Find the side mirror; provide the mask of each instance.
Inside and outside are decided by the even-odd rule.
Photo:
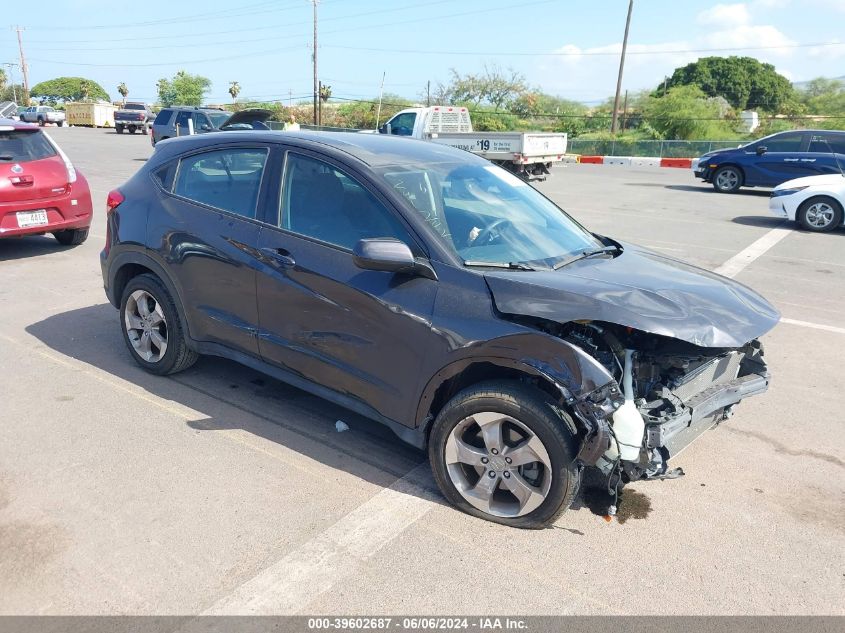
[[[199,128],[203,131],[211,131],[211,126],[208,124],[202,124],[201,128]]]
[[[756,154],[759,156],[764,154],[768,151],[766,146],[758,146],[756,149]]]
[[[389,135],[393,133],[392,132],[391,124],[387,123],[385,123],[378,130],[380,134],[385,134]]]
[[[359,240],[353,250],[353,261],[360,269],[417,275],[436,280],[436,274],[427,262],[418,262],[414,257],[409,247],[402,241],[392,238],[371,238]]]

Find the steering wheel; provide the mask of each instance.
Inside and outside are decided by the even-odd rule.
[[[491,243],[497,239],[500,234],[497,230],[504,225],[510,223],[510,220],[506,218],[499,218],[486,228],[482,229],[472,242],[472,246],[479,246]]]

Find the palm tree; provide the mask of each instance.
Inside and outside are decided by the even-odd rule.
[[[123,99],[123,104],[125,107],[126,99],[126,98],[129,93],[128,89],[125,83],[121,82],[118,86],[117,89],[118,91],[121,95]]]
[[[232,98],[234,103],[236,101],[241,89],[240,84],[236,81],[231,81],[230,86],[228,91]]]
[[[330,85],[321,85],[319,92],[319,96],[323,103],[328,101],[331,97],[332,93],[332,89]]]

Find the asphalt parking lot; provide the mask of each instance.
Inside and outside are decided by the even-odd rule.
[[[96,216],[88,242],[76,248],[61,247],[51,236],[0,241],[0,354],[4,374],[0,426],[0,614],[192,614],[201,613],[364,614],[845,614],[845,417],[839,397],[845,392],[845,230],[819,235],[800,232],[767,214],[768,191],[723,195],[694,180],[689,170],[581,165],[561,167],[540,188],[591,229],[732,275],[772,300],[786,319],[764,338],[773,380],[771,391],[742,404],[732,419],[704,435],[674,461],[687,475],[672,481],[637,482],[624,489],[619,518],[607,523],[590,489],[550,530],[521,532],[472,518],[449,507],[437,492],[423,456],[377,425],[232,362],[207,357],[175,378],[157,378],[138,369],[123,345],[117,315],[103,294],[98,258],[105,236],[105,196],[134,172],[153,151],[147,138],[102,130],[58,128],[50,132],[92,184]],[[334,429],[340,418],[352,428],[342,434]]]

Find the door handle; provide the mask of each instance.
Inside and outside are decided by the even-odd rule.
[[[295,261],[291,254],[285,248],[262,248],[261,252],[279,264],[285,267],[291,267],[295,266]]]

